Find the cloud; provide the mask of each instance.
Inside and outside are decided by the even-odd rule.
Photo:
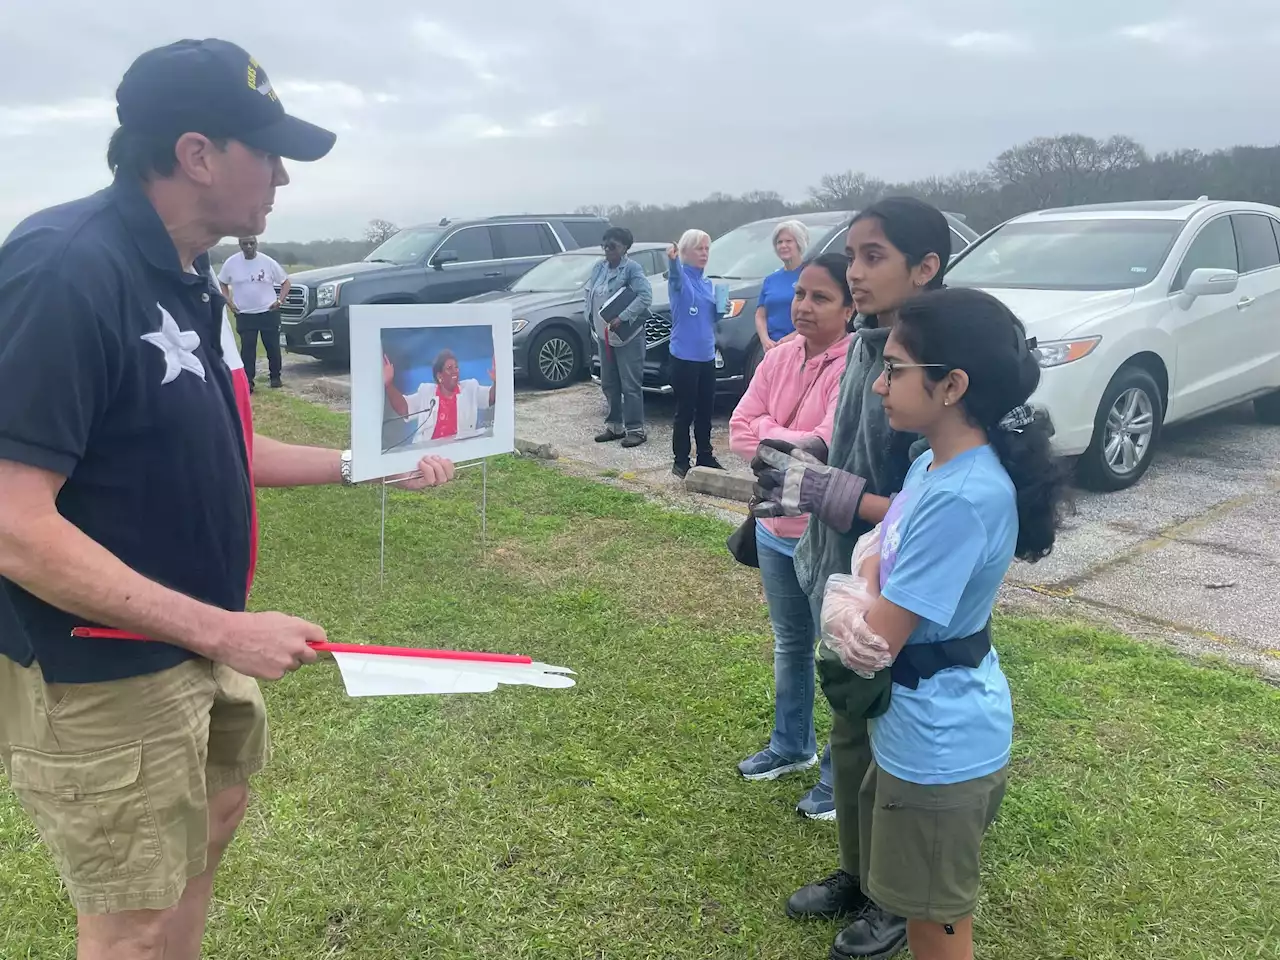
[[[116,120],[114,100],[86,97],[72,99],[53,103],[12,106],[0,106],[0,137],[28,135],[58,127],[67,128],[80,128],[113,125]]]
[[[850,15],[848,0],[809,0],[800,16],[729,0],[658,0],[643,8],[585,0],[476,0],[462,5],[411,0],[272,0],[271,17],[286,28],[263,31],[261,0],[224,0],[211,19],[193,21],[190,10],[166,0],[0,2],[0,236],[32,210],[99,189],[109,176],[102,158],[113,121],[113,93],[127,65],[143,50],[186,36],[222,36],[242,45],[264,64],[290,112],[340,132],[334,153],[317,164],[293,164],[267,233],[273,241],[359,234],[370,216],[404,222],[596,203],[680,203],[718,191],[774,190],[798,198],[824,174],[853,169],[896,180],[982,167],[1002,150],[1035,136],[1078,130],[1095,135],[1131,134],[1153,150],[1274,142],[1274,45],[1280,17],[1278,0],[1217,0],[1211,15],[1188,0],[1078,0],[1071,5],[1002,0],[899,0]],[[1236,51],[1229,70],[1186,69],[1192,53],[1226,48]]]
[[[490,65],[493,53],[471,42],[444,24],[432,20],[418,19],[412,23],[411,34],[426,53],[453,59],[468,66],[476,78],[486,83],[498,83],[499,77]]]
[[[294,102],[322,104],[325,108],[338,108],[357,109],[372,105],[384,105],[397,103],[401,99],[396,94],[379,91],[370,93],[358,87],[341,81],[331,80],[316,81],[295,79],[276,83],[275,87],[281,98],[288,101],[292,110]]]
[[[1029,52],[1032,45],[1027,38],[1007,32],[970,31],[945,39],[945,45],[954,50],[977,54],[1007,55]]]
[[[591,121],[587,110],[570,108],[558,108],[530,117],[526,123],[526,128],[532,131],[550,131],[566,127],[577,127],[586,125]]]
[[[1139,44],[1182,52],[1202,52],[1213,45],[1214,39],[1210,33],[1200,29],[1190,20],[1183,17],[1124,25],[1115,31],[1115,36],[1123,40]]]

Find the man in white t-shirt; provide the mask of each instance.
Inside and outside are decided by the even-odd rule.
[[[281,385],[280,307],[290,288],[290,282],[283,268],[269,256],[258,252],[256,237],[246,237],[239,240],[240,252],[232,255],[224,264],[218,276],[222,291],[235,315],[241,342],[241,354],[251,392],[254,388],[258,337],[260,333],[268,357],[270,386],[278,389]]]
[[[385,355],[383,368],[384,384],[389,404],[394,412],[410,424],[414,432],[408,443],[416,444],[433,440],[461,439],[479,434],[482,430],[479,424],[481,413],[493,407],[496,399],[496,363],[491,364],[489,385],[484,385],[475,379],[461,379],[459,362],[451,351],[443,350],[433,362],[433,380],[421,384],[413,394],[405,395],[396,387],[394,366]]]

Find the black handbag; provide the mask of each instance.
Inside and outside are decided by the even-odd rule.
[[[726,545],[730,553],[738,562],[750,567],[759,568],[756,535],[757,518],[749,512],[748,518],[727,538]],[[758,502],[754,496],[748,506],[748,510]]]
[[[751,509],[761,501],[753,496],[748,505],[748,516],[726,540],[726,547],[735,560],[749,567],[758,568],[758,553],[756,537],[757,519]],[[783,426],[789,430],[805,400],[822,375],[835,358],[828,357],[824,362],[813,379],[802,394]]]

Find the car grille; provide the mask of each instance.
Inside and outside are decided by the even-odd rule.
[[[305,318],[310,312],[309,288],[305,285],[297,284],[292,285],[281,309],[281,320],[288,322],[296,322]]]
[[[672,323],[669,317],[653,314],[647,319],[645,327],[646,347],[658,346],[670,339],[672,328]]]

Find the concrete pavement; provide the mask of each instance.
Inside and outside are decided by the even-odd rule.
[[[1214,655],[1257,670],[1280,684],[1280,428],[1258,424],[1247,405],[1168,431],[1156,463],[1138,487],[1112,495],[1078,493],[1076,507],[1052,556],[1035,565],[1017,563],[1009,575],[1003,602],[1018,609],[1105,623],[1136,637],[1166,642],[1189,654]],[[677,508],[712,513],[736,523],[746,514],[743,503],[690,494],[671,473],[670,423],[674,405],[669,397],[648,398],[649,443],[632,450],[591,440],[600,427],[604,408],[598,387],[585,383],[552,393],[518,389],[516,412],[517,436],[533,444],[548,444],[559,455],[558,466],[572,473],[631,488]],[[305,396],[343,409],[347,405],[349,379],[304,358],[286,357],[286,385]],[[712,435],[718,456],[729,470],[747,473],[746,464],[727,450],[727,423],[732,405],[726,401],[717,411]]]

